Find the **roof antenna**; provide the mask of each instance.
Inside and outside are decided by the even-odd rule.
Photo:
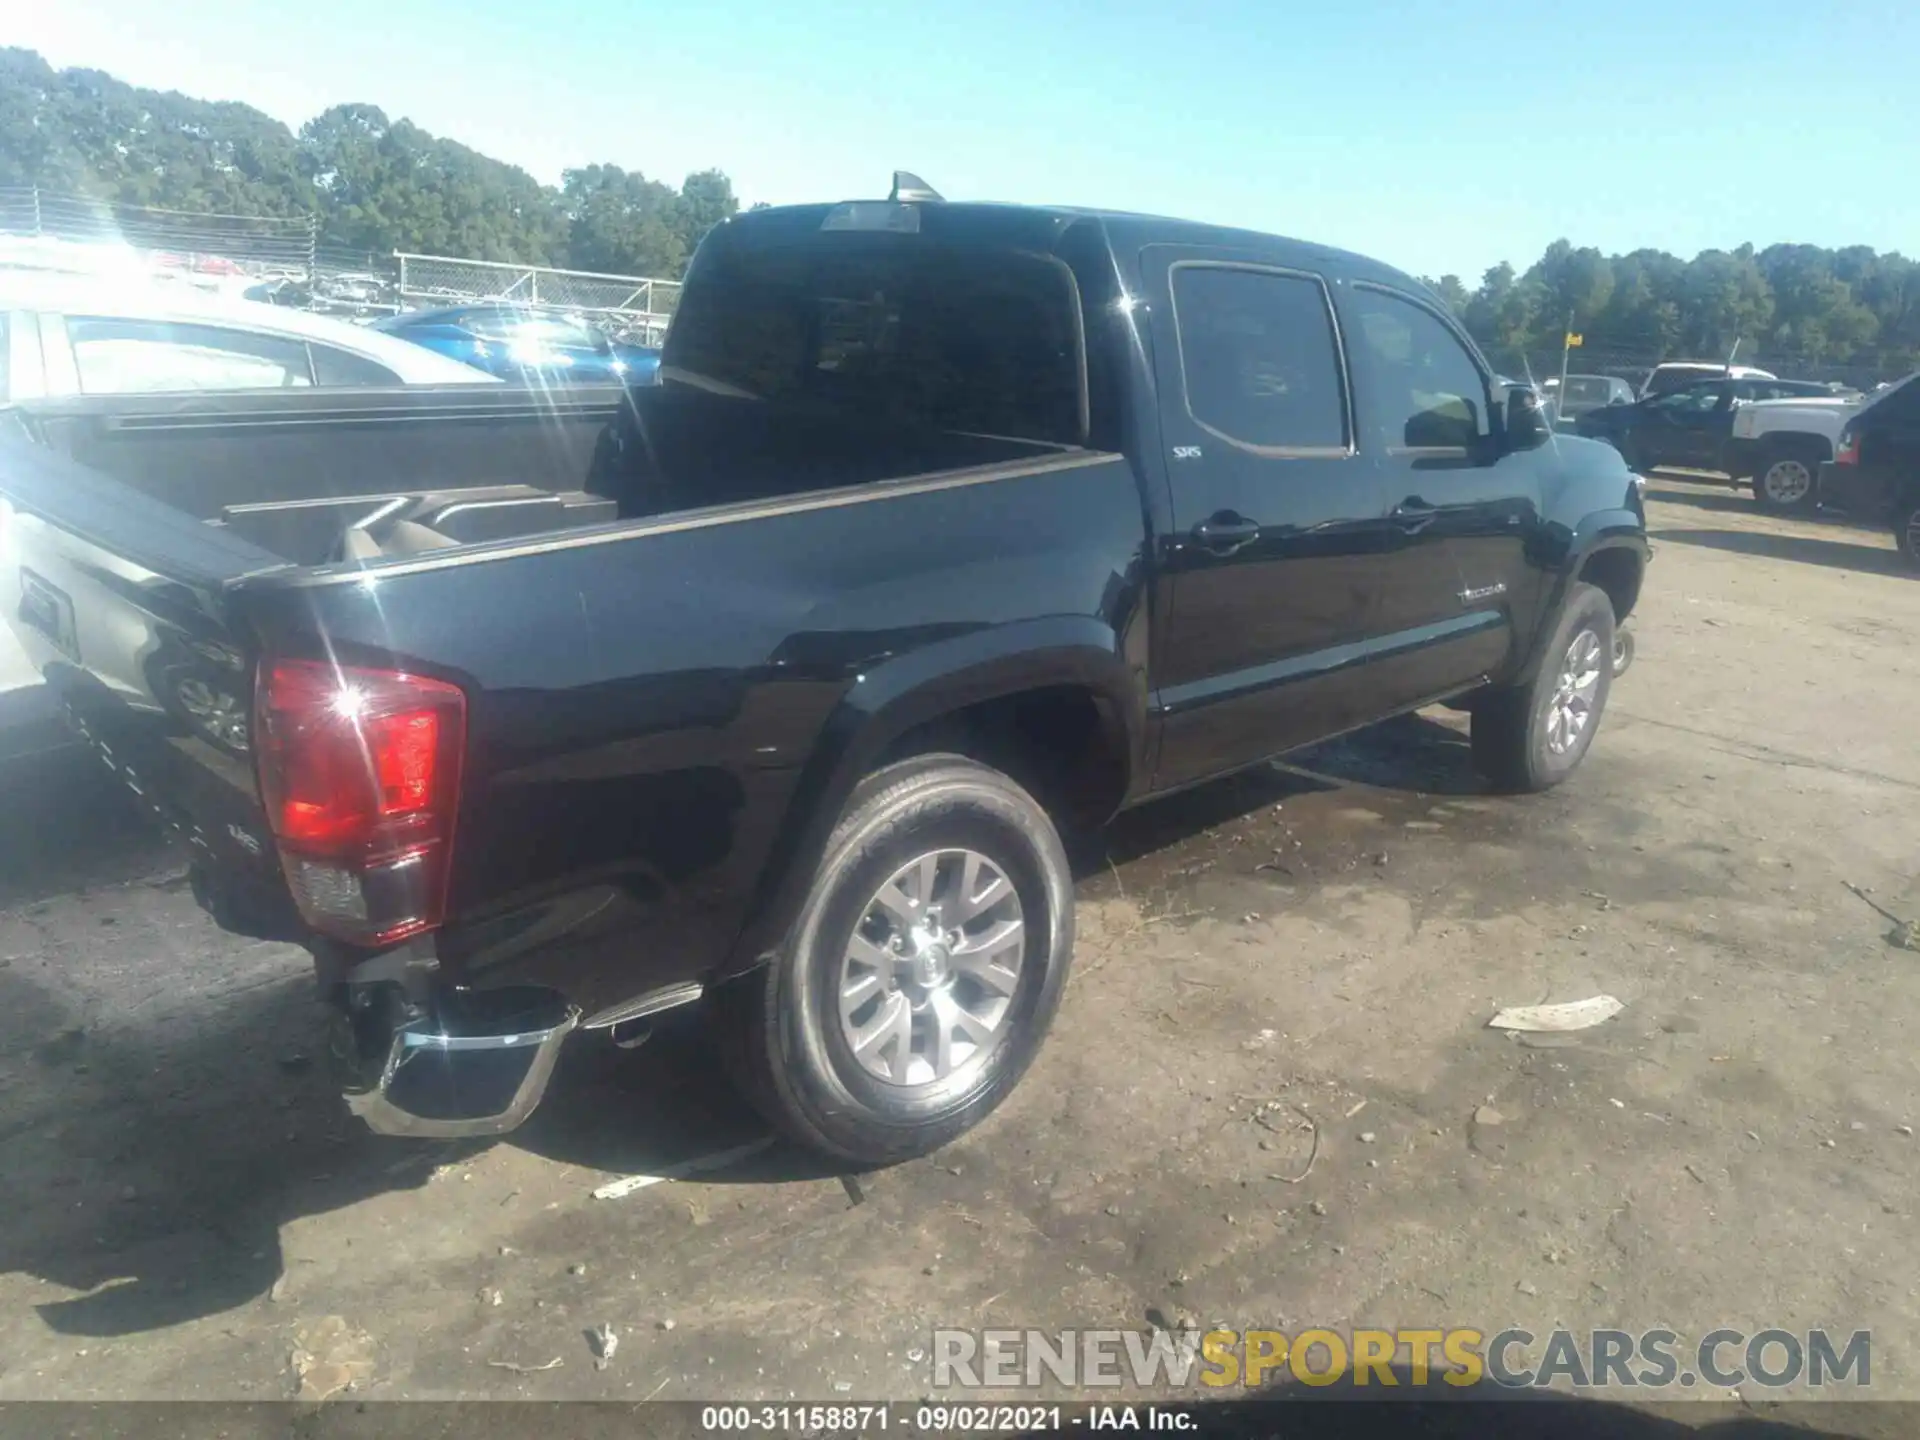
[[[911,172],[897,170],[893,172],[892,191],[888,199],[893,202],[941,202],[944,198],[921,178]]]

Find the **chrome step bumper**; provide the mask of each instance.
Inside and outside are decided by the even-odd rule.
[[[408,1016],[396,987],[381,987],[338,1014],[330,1046],[348,1107],[378,1134],[419,1138],[489,1137],[511,1131],[526,1120],[542,1099],[564,1041],[580,1023],[581,1012],[554,991],[526,987],[463,993],[423,1015]]]

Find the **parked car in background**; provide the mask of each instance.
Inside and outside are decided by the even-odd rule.
[[[1568,374],[1563,382],[1557,377],[1545,382],[1552,405],[1553,417],[1557,428],[1571,428],[1582,414],[1610,405],[1629,405],[1637,398],[1632,386],[1624,379],[1612,375]]]
[[[64,397],[351,386],[384,388],[411,385],[498,385],[496,378],[444,356],[346,322],[296,310],[214,295],[187,284],[45,271],[0,271],[0,404]],[[37,686],[38,680],[8,634],[0,630],[0,693]]]
[[[1834,457],[1840,432],[1867,401],[1859,393],[1822,391],[1816,394],[1761,400],[1737,408],[1729,437],[1723,453],[1726,471],[1736,480],[1751,478],[1757,502],[1764,508],[1781,511],[1812,509],[1820,499],[1817,481],[1822,465]]]
[[[177,283],[139,283],[63,274],[0,271],[0,403],[63,396],[344,386],[498,383],[470,367],[361,326],[284,307],[217,295]]]
[[[1737,379],[1775,379],[1770,372],[1747,366],[1729,365],[1716,362],[1693,362],[1679,361],[1662,363],[1654,368],[1641,387],[1640,398],[1648,398],[1687,387],[1702,380],[1726,378]]]
[[[1586,411],[1575,423],[1575,433],[1611,442],[1636,470],[1644,472],[1662,465],[1726,471],[1730,463],[1726,452],[1737,408],[1751,401],[1799,396],[1828,396],[1831,392],[1822,384],[1749,376],[1701,381],[1624,405],[1612,405]]]
[[[1890,525],[1902,555],[1913,569],[1920,570],[1920,372],[1875,393],[1841,428],[1833,458],[1819,466],[1818,479],[1819,498],[1861,520]]]
[[[611,340],[583,315],[561,310],[492,302],[403,313],[374,322],[373,328],[451,357],[504,379],[560,383],[651,383],[658,373],[659,351]]]

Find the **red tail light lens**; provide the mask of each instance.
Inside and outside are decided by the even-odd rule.
[[[256,686],[256,741],[261,791],[294,900],[308,923],[321,932],[360,944],[386,944],[435,927],[444,919],[449,864],[465,743],[465,696],[457,686],[400,672],[336,666],[325,662],[263,661]]]
[[[1836,464],[1855,465],[1859,462],[1860,445],[1858,435],[1850,429],[1845,429],[1840,436],[1834,458]]]

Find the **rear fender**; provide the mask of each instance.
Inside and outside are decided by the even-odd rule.
[[[1124,792],[1130,794],[1145,769],[1145,682],[1127,667],[1113,629],[1092,618],[1052,617],[972,632],[889,659],[861,673],[827,720],[804,768],[757,888],[754,903],[723,970],[723,977],[749,970],[778,944],[803,906],[816,862],[859,781],[907,734],[982,703],[1040,689],[1084,688],[1093,700],[1111,750],[1125,759]]]

